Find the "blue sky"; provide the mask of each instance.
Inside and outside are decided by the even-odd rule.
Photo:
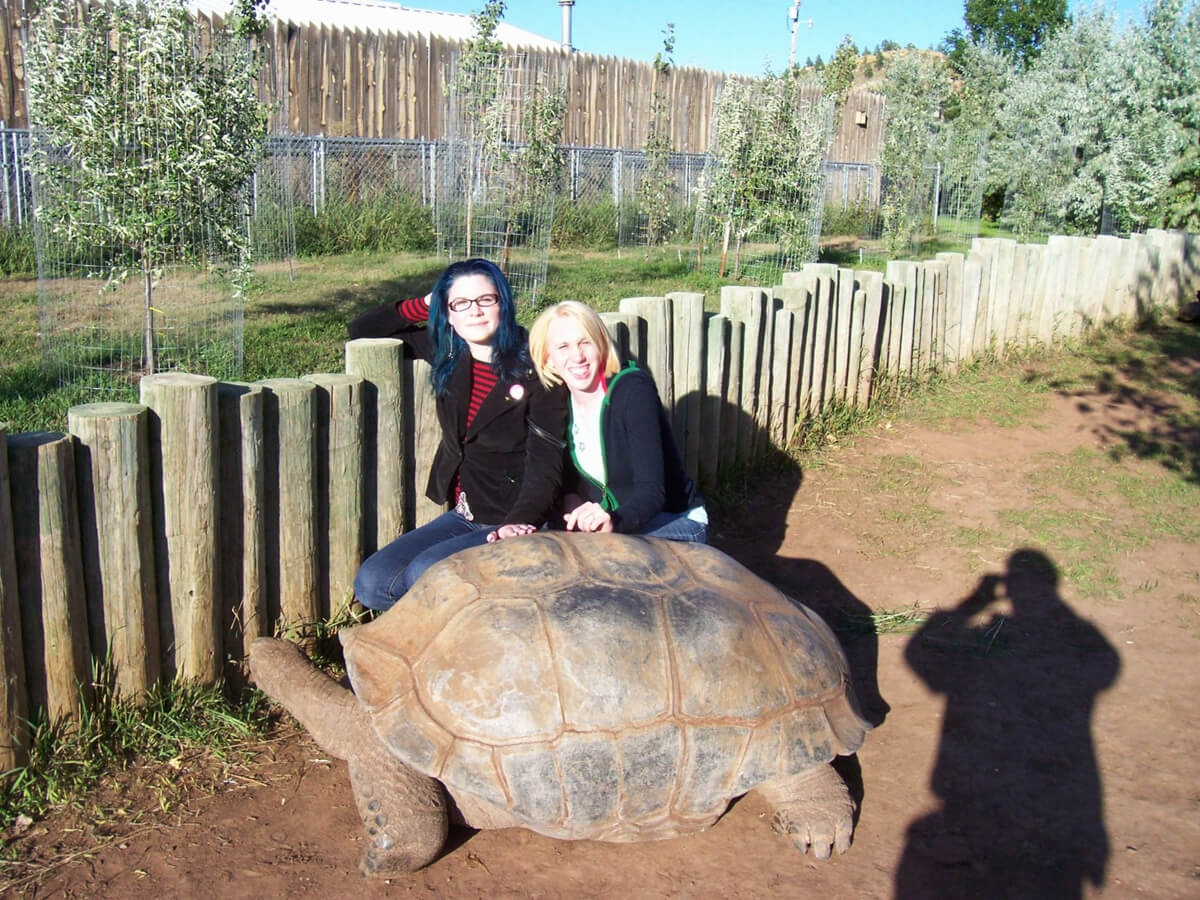
[[[580,51],[649,60],[662,48],[662,32],[668,22],[675,23],[676,45],[675,64],[753,75],[761,75],[767,65],[777,72],[788,65],[791,31],[788,13],[793,0],[579,0],[575,1],[572,18],[572,44]],[[937,45],[948,31],[962,25],[963,0],[924,0],[918,3],[903,3],[896,0],[861,0],[855,4],[830,0],[802,0],[796,44],[796,60],[802,64],[807,57],[829,59],[844,35],[851,34],[857,46],[872,48],[886,39],[923,48]],[[505,22],[554,39],[561,37],[561,12],[556,0],[508,0]],[[471,13],[481,8],[484,0],[408,0],[402,5],[453,12]],[[1122,21],[1133,15],[1140,17],[1141,0],[1119,0],[1114,4]]]

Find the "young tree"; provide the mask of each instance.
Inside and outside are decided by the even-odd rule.
[[[645,145],[647,167],[639,187],[641,206],[646,216],[647,242],[652,245],[662,244],[672,233],[671,199],[675,192],[675,181],[670,169],[670,94],[667,86],[673,69],[674,23],[669,23],[664,31],[663,51],[655,55],[654,66],[655,71],[654,92],[651,101],[649,133]]]
[[[1180,151],[1168,174],[1169,183],[1163,197],[1164,211],[1162,225],[1200,232],[1200,3],[1181,0],[1155,0],[1147,6],[1145,26],[1141,31],[1143,49],[1152,64],[1142,73],[1153,94],[1155,107],[1171,120]]]
[[[846,94],[852,85],[858,62],[858,55],[851,35],[846,35],[839,44],[834,57],[821,73],[826,92],[834,101],[836,108],[841,109]]]
[[[823,199],[823,159],[832,131],[833,103],[816,84],[788,75],[768,75],[759,82],[727,81],[717,105],[708,161],[701,184],[700,208],[695,225],[698,245],[715,239],[721,244],[719,275],[726,275],[729,249],[733,249],[733,277],[743,274],[742,249],[749,242],[778,248],[772,263],[756,274],[766,278],[777,276],[779,271],[816,258]]]
[[[1179,133],[1156,103],[1152,87],[1158,66],[1136,28],[1117,32],[1112,15],[1098,10],[1077,17],[1047,42],[1038,58],[1021,77],[1013,79],[1005,93],[998,116],[998,146],[994,157],[1008,184],[1005,218],[1022,234],[1053,228],[1093,235],[1110,223],[1117,230],[1139,229],[1160,221],[1171,164],[1180,152]]]
[[[117,0],[92,8],[85,21],[77,20],[74,0],[46,0],[34,21],[26,52],[27,99],[34,136],[30,153],[37,184],[37,226],[63,244],[65,256],[105,250],[107,284],[115,286],[136,275],[142,282],[144,372],[156,371],[154,288],[164,266],[177,263],[231,267],[244,274],[248,253],[246,190],[261,154],[267,117],[253,90],[254,63],[243,40],[226,40],[219,33],[210,47],[180,0]]]
[[[439,164],[442,174],[437,205],[439,253],[474,256],[492,253],[517,290],[533,300],[544,277],[554,197],[564,163],[559,148],[565,104],[565,89],[525,70],[523,57],[505,52],[495,33],[506,8],[502,0],[489,0],[475,17],[475,34],[457,57],[450,92],[450,108],[446,126],[447,158]],[[534,248],[533,271],[515,271],[509,265],[515,247]]]
[[[902,253],[909,250],[927,214],[932,188],[928,166],[935,161],[936,142],[941,125],[941,111],[949,92],[949,78],[942,62],[920,54],[906,54],[889,65],[883,91],[887,100],[884,144],[880,156],[882,183],[881,208],[885,242],[890,253]]]

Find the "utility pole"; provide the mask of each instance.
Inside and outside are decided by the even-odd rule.
[[[797,31],[798,27],[801,23],[799,16],[801,0],[794,0],[789,12],[790,27],[791,33],[791,43],[789,59],[789,69],[794,68],[795,64],[795,55]],[[809,18],[806,22],[807,27],[811,29],[813,26],[813,19]]]

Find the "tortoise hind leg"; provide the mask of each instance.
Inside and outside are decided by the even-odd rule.
[[[832,852],[843,853],[849,848],[853,829],[854,805],[844,782],[830,765],[822,764],[794,775],[780,777],[761,784],[756,789],[774,809],[772,829],[788,836],[802,853],[810,850],[816,859],[828,859]]]
[[[440,783],[420,774],[393,757],[380,743],[373,741],[348,758],[350,776],[357,808],[364,827],[366,846],[360,862],[360,870],[364,875],[384,878],[417,870],[435,859],[444,845],[448,828],[448,814],[446,798]]]

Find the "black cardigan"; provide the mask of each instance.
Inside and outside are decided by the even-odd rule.
[[[456,472],[476,522],[493,525],[524,523],[538,525],[547,520],[556,502],[562,478],[562,454],[568,407],[567,390],[561,386],[549,391],[540,383],[532,366],[517,380],[501,380],[483,401],[468,429],[465,424],[472,383],[470,354],[462,354],[450,376],[446,393],[437,399],[436,406],[442,437],[430,470],[426,495],[437,503],[451,503]],[[402,339],[414,355],[432,363],[433,341],[424,324],[401,316],[397,303],[388,303],[360,315],[348,325],[350,338],[393,337]]]
[[[651,376],[631,364],[615,375],[609,385],[600,411],[600,427],[606,482],[600,485],[579,469],[574,456],[573,444],[568,441],[566,489],[603,506],[611,515],[614,532],[635,534],[641,532],[651,519],[660,512],[680,513],[700,505],[703,501],[685,470],[666,414]]]

